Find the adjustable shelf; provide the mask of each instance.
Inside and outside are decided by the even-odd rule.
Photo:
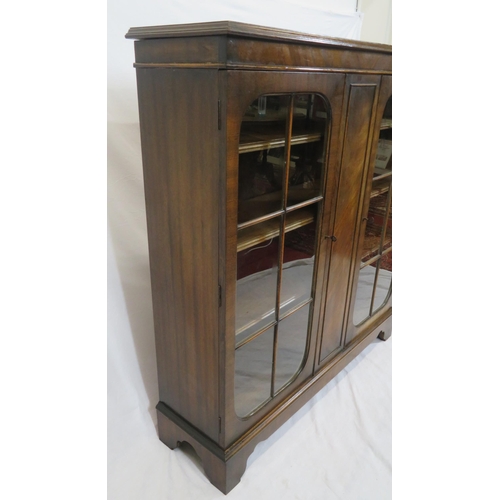
[[[272,219],[242,229],[238,232],[237,247],[238,252],[247,249],[278,236],[280,232],[281,217],[277,216]],[[292,211],[286,214],[285,223],[285,233],[297,229],[314,221],[316,210],[314,205]]]
[[[391,184],[392,179],[391,175],[386,178],[382,179],[378,182],[378,178],[374,178],[370,195],[370,199],[375,197],[385,193],[388,192]]]
[[[255,123],[247,124],[241,134],[239,148],[239,153],[246,153],[282,147],[285,147],[286,138],[283,123],[277,125],[275,122],[269,123]],[[291,146],[296,145],[321,141],[324,125],[320,131],[314,126],[314,122],[308,122],[311,126],[310,130],[303,129],[295,130],[291,140]]]
[[[381,122],[381,125],[380,130],[384,130],[391,129],[392,127],[392,119],[390,118],[383,118]]]
[[[363,252],[361,260],[363,261],[368,258],[372,255],[378,254],[380,249],[380,235],[365,235],[363,245]],[[384,239],[383,252],[381,253],[386,253],[387,248],[386,247],[390,245],[392,239],[391,235],[387,235]]]

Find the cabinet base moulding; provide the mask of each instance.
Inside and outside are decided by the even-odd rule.
[[[183,441],[191,445],[201,460],[206,476],[215,487],[225,494],[232,490],[239,482],[246,468],[246,462],[252,450],[246,455],[241,453],[228,458],[224,450],[211,440],[178,416],[164,404],[160,402],[157,407],[159,439],[172,450],[179,446]]]
[[[160,440],[172,450],[179,446],[183,441],[191,445],[201,460],[206,476],[213,485],[225,494],[232,490],[239,482],[246,468],[247,461],[258,443],[267,439],[354,359],[371,343],[377,338],[385,341],[391,336],[392,316],[388,316],[383,322],[362,338],[358,339],[345,350],[323,367],[296,392],[286,401],[272,411],[237,441],[225,449],[191,425],[163,402],[157,404],[158,427]]]

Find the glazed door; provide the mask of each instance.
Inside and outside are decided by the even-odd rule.
[[[225,372],[224,416],[227,433],[223,441],[230,442],[258,421],[263,415],[285,399],[313,373],[316,333],[321,323],[321,299],[332,242],[330,230],[334,205],[336,160],[338,151],[331,143],[338,143],[344,75],[242,71],[228,71],[221,74],[222,88],[227,89],[227,109],[222,109],[226,117],[226,185],[225,254],[221,260],[224,264]]]
[[[343,111],[344,128],[342,132],[343,138],[338,194],[332,232],[335,239],[333,246],[328,274],[323,330],[318,347],[317,361],[319,365],[329,363],[346,345],[345,336],[348,323],[346,316],[348,309],[354,262],[359,237],[366,180],[371,162],[371,155],[381,78],[377,75],[347,75]]]
[[[375,123],[375,139],[371,152],[362,209],[358,218],[359,236],[352,280],[352,290],[350,294],[350,305],[347,318],[346,344],[354,342],[383,321],[391,313],[392,279],[392,95],[392,76],[383,76]]]

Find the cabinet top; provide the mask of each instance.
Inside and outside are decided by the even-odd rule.
[[[124,37],[137,40],[148,39],[174,38],[221,35],[234,36],[241,36],[247,38],[304,43],[355,50],[373,51],[392,54],[392,45],[357,41],[299,32],[231,21],[218,21],[213,22],[170,25],[139,27],[132,27]]]

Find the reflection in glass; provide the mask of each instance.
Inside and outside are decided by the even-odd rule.
[[[287,214],[286,222],[290,216],[294,216],[298,213],[302,213],[304,221],[313,220],[306,224],[286,233],[285,237],[281,283],[280,308],[280,317],[295,307],[311,298],[312,284],[314,265],[314,258],[316,238],[316,226],[315,215],[317,208],[317,204]]]
[[[236,335],[235,344],[235,405],[237,415],[243,418],[273,396],[299,372],[306,350],[310,309],[312,305],[312,283],[314,271],[317,225],[323,194],[323,180],[328,119],[330,115],[325,99],[315,94],[290,94],[286,95],[260,95],[247,109],[240,128],[238,183],[237,278],[235,318]],[[280,305],[279,316],[276,310],[278,300]]]
[[[245,114],[240,131],[240,154],[238,170],[238,223],[242,223],[282,209],[282,192],[285,156],[285,144],[290,96],[261,96],[252,103]]]
[[[366,262],[387,248],[392,245],[392,222],[390,210],[390,184],[385,191],[381,194],[374,196],[372,190],[372,197],[370,203],[363,243],[363,256],[362,261]]]
[[[302,364],[306,348],[310,305],[305,305],[281,321],[278,326],[278,340],[275,375],[275,393],[279,391],[285,384],[289,382],[298,371]]]
[[[376,271],[376,262],[374,266],[370,265],[362,268],[359,273],[356,297],[353,320],[355,325],[359,325],[365,320],[370,317],[370,310]]]
[[[392,137],[392,103],[391,98],[387,103],[382,121],[380,135],[374,169],[374,173],[368,213],[365,219],[366,224],[364,237],[362,243],[362,255],[353,314],[353,322],[357,326],[377,312],[386,302],[391,292],[392,260]]]
[[[253,152],[240,155],[239,172],[239,182],[238,223],[242,223],[282,209],[282,181],[284,162],[284,147],[269,150]]]
[[[236,414],[241,417],[245,417],[253,410],[270,398],[271,392],[272,365],[274,333],[274,327],[272,327],[254,339],[235,350],[235,406]]]
[[[392,273],[390,269],[384,269],[382,265],[379,266],[380,260],[378,260],[371,265],[361,268],[359,275],[353,321],[355,325],[359,325],[365,320],[374,314],[386,301],[390,292]]]
[[[320,195],[323,170],[324,170],[325,141],[327,122],[326,104],[322,96],[311,94],[301,94],[294,96],[294,114],[292,132],[292,140],[290,157],[289,180],[287,202],[287,206],[291,206]]]
[[[376,312],[386,301],[390,291],[392,276],[392,251],[383,255],[379,261],[379,270],[375,289],[373,305],[373,312]]]
[[[237,273],[236,300],[236,339],[237,343],[275,321],[275,317],[278,271],[279,257],[279,229],[281,222],[281,216],[269,221],[240,230],[238,234]],[[262,235],[269,234],[270,231],[274,231],[275,236],[267,239]]]

